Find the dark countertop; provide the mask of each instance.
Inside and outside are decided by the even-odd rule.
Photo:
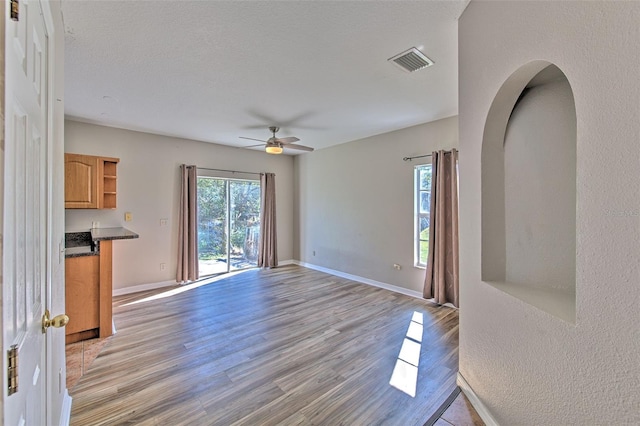
[[[79,257],[88,256],[99,256],[99,249],[93,250],[92,251],[91,246],[81,246],[79,247],[71,247],[65,249],[65,258]]]
[[[91,239],[91,233],[87,231],[82,232],[69,232],[65,233],[65,248],[72,248],[85,246],[89,246],[93,245],[93,241]]]
[[[100,253],[100,241],[114,240],[131,239],[139,238],[139,235],[123,227],[115,228],[95,228],[85,232],[70,232],[65,234],[65,257],[68,258],[86,256],[98,256]]]
[[[95,228],[91,229],[91,239],[94,241],[114,240],[127,239],[132,239],[139,238],[139,235],[125,228],[121,227],[114,228]]]

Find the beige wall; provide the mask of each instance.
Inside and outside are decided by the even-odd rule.
[[[482,404],[500,425],[576,424],[640,424],[640,393],[637,385],[640,374],[640,273],[638,257],[640,253],[640,85],[638,81],[640,33],[640,2],[489,2],[471,1],[459,21],[460,225],[460,372]],[[565,73],[574,93],[577,127],[576,218],[576,324],[560,319],[481,280],[481,214],[492,214],[481,205],[481,153],[487,115],[502,84],[521,67],[541,59],[555,64]]]
[[[303,262],[421,293],[425,271],[414,267],[413,175],[414,165],[431,162],[429,157],[407,162],[403,161],[403,157],[426,154],[436,149],[458,147],[457,116],[384,134],[324,149],[296,158],[296,244],[295,257]],[[402,268],[399,272],[393,268],[394,263],[400,264]]]
[[[101,227],[125,226],[140,235],[140,239],[114,242],[114,290],[120,290],[129,287],[175,280],[176,270],[178,204],[179,190],[179,165],[185,163],[203,167],[255,172],[272,172],[276,174],[278,245],[279,261],[291,260],[293,256],[293,157],[284,155],[271,156],[259,151],[246,150],[213,144],[106,127],[71,121],[65,121],[65,152],[107,156],[121,158],[118,167],[118,208],[114,210],[66,210],[66,231],[77,231],[88,230],[94,221],[99,221]],[[134,218],[131,222],[124,222],[124,212],[131,212]],[[169,226],[160,227],[160,219],[167,218]],[[166,271],[160,271],[160,263],[167,263]]]

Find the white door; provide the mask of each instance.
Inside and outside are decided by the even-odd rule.
[[[3,247],[3,348],[8,349],[15,344],[18,350],[18,387],[16,393],[9,395],[7,384],[7,354],[2,354],[4,365],[4,425],[43,425],[46,420],[46,342],[41,327],[43,314],[46,306],[47,204],[47,158],[48,140],[47,107],[48,103],[47,34],[39,0],[19,0],[19,18],[17,22],[6,18],[5,47],[5,129]]]

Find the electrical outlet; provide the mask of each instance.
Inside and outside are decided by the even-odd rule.
[[[168,219],[163,219],[165,218],[161,219],[160,220],[160,226],[163,227],[167,226],[168,222]]]
[[[132,221],[132,213],[130,212],[125,212],[125,221],[130,222],[128,221]]]
[[[163,271],[166,269],[166,263],[160,263],[160,270]]]
[[[397,264],[393,264],[393,268],[396,270],[401,270],[401,265]]]

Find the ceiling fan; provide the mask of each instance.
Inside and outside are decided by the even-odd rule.
[[[270,154],[281,154],[284,147],[292,149],[295,149],[309,152],[314,150],[313,148],[305,146],[299,145],[294,145],[295,142],[299,141],[299,138],[295,137],[277,138],[275,134],[279,131],[279,127],[271,126],[269,129],[273,135],[272,137],[265,141],[257,139],[245,137],[241,137],[239,138],[250,140],[258,141],[263,142],[265,147],[265,151]],[[245,147],[248,148],[261,146],[262,144]]]

